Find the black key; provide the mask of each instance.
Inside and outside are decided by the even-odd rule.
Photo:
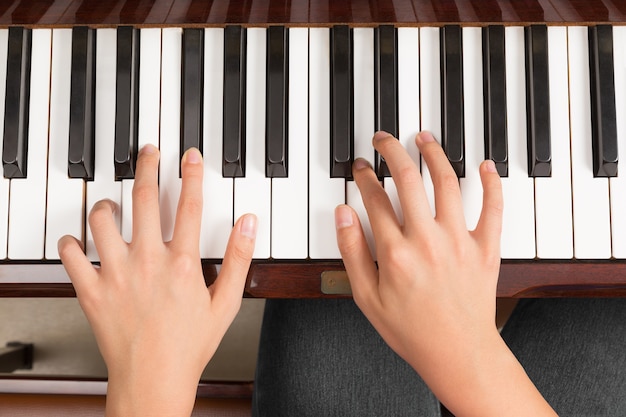
[[[182,83],[181,90],[182,94],[181,101],[181,132],[180,155],[181,157],[187,149],[194,147],[203,152],[203,112],[204,70],[204,29],[198,28],[187,28],[183,30],[182,43]]]
[[[483,53],[483,73],[484,107],[485,159],[490,159],[494,161],[497,171],[501,177],[506,177],[508,173],[507,117],[506,92],[505,33],[503,25],[486,27],[482,29]]]
[[[593,170],[595,177],[617,177],[618,154],[617,143],[615,95],[612,27],[608,25],[599,25],[589,28],[589,48],[590,70],[592,131]]]
[[[532,177],[551,177],[551,151],[549,86],[547,29],[546,25],[533,25],[525,28],[526,70],[527,125],[528,142],[527,146],[528,152],[528,174]]]
[[[139,57],[140,33],[138,29],[131,27],[118,27],[117,33],[116,90],[115,148],[114,152],[115,172],[117,180],[134,178],[134,173],[138,148],[138,115],[139,93]]]
[[[245,173],[245,135],[246,83],[246,30],[240,26],[226,26],[224,32],[224,86],[223,109],[223,161],[222,172],[224,177],[243,177]]]
[[[354,155],[353,106],[353,73],[352,32],[348,26],[340,25],[330,28],[330,51],[331,119],[331,141],[330,176],[334,178],[352,178],[351,167]]]
[[[3,152],[2,157],[4,178],[26,178],[27,170],[27,159],[28,141],[30,77],[32,36],[31,30],[21,27],[10,27],[9,29],[6,82]]]
[[[398,62],[397,33],[396,28],[391,25],[383,25],[375,29],[375,56],[375,129],[385,131],[398,138]],[[390,176],[389,170],[384,159],[376,152],[375,156],[376,166],[376,171],[379,178],[388,177]]]
[[[95,126],[95,70],[96,36],[95,30],[87,27],[74,27],[72,34],[72,48],[70,110],[69,144],[68,155],[68,175],[73,178],[82,178],[86,180],[93,180],[94,170]]]
[[[464,157],[464,131],[463,86],[462,43],[462,31],[460,26],[450,25],[441,28],[440,34],[441,80],[442,144],[447,157],[458,177],[463,177],[465,172]]]
[[[266,177],[287,177],[288,127],[288,29],[281,26],[272,26],[268,28],[267,45],[266,104],[266,130],[265,134],[266,154]]]

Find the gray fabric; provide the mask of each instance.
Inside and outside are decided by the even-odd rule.
[[[267,300],[261,336],[253,405],[253,416],[262,417],[292,416],[296,417],[317,416],[331,417],[368,416],[440,416],[439,403],[414,370],[388,347],[351,300],[323,300]]]
[[[503,337],[540,391],[558,414],[565,417],[626,416],[626,299],[531,299],[520,301],[502,332]]]
[[[351,300],[267,300],[261,339],[253,406],[253,417],[306,416],[422,416],[440,416],[439,406],[432,394],[413,370],[388,348]],[[557,412],[564,417],[626,416],[626,299],[529,299],[520,301],[502,332],[503,337],[540,391]]]

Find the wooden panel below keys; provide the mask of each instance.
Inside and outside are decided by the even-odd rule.
[[[506,261],[502,262],[497,290],[497,297],[626,297],[626,261],[598,261],[594,262],[566,260],[562,261]],[[344,271],[341,261],[330,262],[296,263],[254,263],[249,272],[244,293],[244,297],[265,298],[324,298],[348,297],[348,294],[323,294],[321,290],[321,276],[324,271]],[[32,264],[28,265],[4,264],[0,266],[0,297],[75,297],[75,292],[61,264]],[[215,265],[207,262],[202,265],[207,284],[211,284],[216,277]]]

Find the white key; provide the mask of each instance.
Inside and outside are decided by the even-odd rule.
[[[161,98],[160,151],[160,203],[162,236],[165,241],[171,240],[173,235],[175,218],[181,186],[181,180],[179,175],[180,159],[180,112],[181,84],[182,28],[163,28],[162,33]]]
[[[289,140],[288,155],[288,178],[272,178],[272,231],[271,254],[274,259],[299,259],[306,258],[308,254],[308,99],[308,28],[289,28],[289,117],[288,136]]]
[[[620,163],[619,175],[610,179],[611,222],[612,230],[612,253],[613,257],[622,259],[626,258],[626,169],[624,169],[624,162],[626,159],[622,155]],[[624,42],[626,42],[626,27],[620,26],[613,26],[614,48],[616,109],[617,119],[618,149],[623,155],[626,150],[626,118],[622,116],[626,113],[626,51]]]
[[[421,129],[430,131],[439,143],[441,140],[441,94],[440,90],[441,86],[440,73],[440,40],[439,28],[426,27],[420,29],[420,81],[421,101],[420,105],[421,111]],[[421,166],[421,171],[426,193],[433,215],[435,214],[434,194],[434,190],[429,170],[422,157]]]
[[[577,259],[596,259],[607,258],[611,256],[608,179],[604,178],[594,178],[592,170],[590,90],[588,44],[588,31],[586,27],[568,27],[568,35],[570,110],[572,174],[573,212],[574,238],[574,254]]]
[[[27,179],[12,179],[9,209],[8,256],[11,259],[42,259],[44,255],[45,237],[46,177],[48,137],[51,40],[51,29],[34,29],[32,33],[32,47],[29,113],[27,171]]]
[[[336,206],[345,202],[345,180],[341,178],[330,178],[329,170],[330,160],[330,73],[329,28],[311,28],[309,32],[309,69],[309,104],[309,212],[309,257],[319,259],[341,258],[336,242],[336,235],[334,221],[334,211]]]
[[[51,80],[49,150],[48,167],[48,189],[47,200],[45,257],[49,259],[59,259],[57,243],[62,236],[69,234],[82,241],[84,226],[84,180],[79,178],[68,178],[68,160],[71,76],[72,29],[54,29],[52,33],[52,61]]]
[[[465,176],[459,180],[462,196],[466,223],[469,230],[474,229],[478,221],[482,207],[482,187],[479,170],[480,165],[484,159],[484,112],[483,93],[482,38],[481,28],[475,28],[465,27],[463,31],[463,71],[464,105],[465,143]]]
[[[87,214],[96,202],[103,199],[108,199],[119,205],[121,210],[121,182],[115,181],[114,152],[115,122],[116,61],[116,29],[98,29],[96,36],[96,57],[95,148],[95,159],[94,180],[87,183]],[[87,230],[86,253],[88,258],[92,261],[98,261],[99,257],[94,242],[90,226]],[[114,216],[117,226],[120,227],[120,210],[116,210]]]
[[[508,148],[508,177],[502,179],[502,184],[504,203],[501,249],[501,258],[534,258],[535,254],[534,183],[532,178],[528,177],[527,168],[526,102],[525,87],[525,66],[524,29],[520,27],[506,27],[505,33],[506,84],[507,94],[507,126]]]
[[[158,148],[159,144],[160,72],[154,69],[161,67],[161,29],[141,29],[140,34],[139,100],[138,133],[138,147],[137,151],[147,144],[152,144]],[[121,224],[122,235],[125,241],[130,242],[132,238],[132,191],[135,179],[123,179],[122,184],[122,201]]]
[[[138,141],[145,144],[150,143],[158,146],[159,134],[159,121],[161,81],[160,71],[155,70],[161,67],[161,29],[153,29],[142,29],[140,33],[140,56],[139,101]]]
[[[375,117],[374,110],[374,37],[373,28],[353,28],[353,71],[354,93],[354,158],[364,158],[374,167],[374,150],[372,144],[372,138],[375,131],[374,121]],[[375,260],[375,247],[373,234],[369,219],[358,188],[355,181],[346,181],[346,201],[357,213],[371,252]]]
[[[266,58],[266,30],[261,28],[248,28],[247,33],[246,107],[246,168],[245,177],[235,179],[234,198],[234,215],[236,219],[246,213],[255,213],[258,219],[254,258],[268,258],[270,254],[271,208],[271,179],[265,177],[265,124]]]
[[[0,259],[5,259],[7,255],[8,212],[9,204],[9,187],[10,181],[0,174]],[[0,29],[0,122],[0,126],[4,126],[4,115],[6,79],[7,61],[8,35],[8,29]],[[2,142],[0,139],[0,154],[2,151]]]
[[[567,52],[567,35],[565,27],[548,27],[549,75],[550,101],[550,129],[552,153],[552,170],[551,177],[541,178],[535,178],[535,203],[537,256],[541,258],[562,259],[569,259],[573,257],[572,205],[571,188],[570,151],[569,106]]]
[[[204,118],[203,122],[204,130],[203,136],[204,164],[204,199],[200,248],[201,258],[223,258],[233,222],[233,178],[222,178],[222,153],[223,81],[224,31],[220,28],[205,29],[204,92]]]
[[[420,129],[420,104],[419,67],[419,28],[397,28],[398,44],[398,138],[419,168],[420,156],[415,143],[415,138]],[[384,181],[384,186],[400,222],[403,223],[403,216],[395,184],[392,178],[386,177]]]

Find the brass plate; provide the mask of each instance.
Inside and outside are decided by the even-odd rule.
[[[352,293],[350,283],[346,271],[324,271],[321,275],[321,289],[322,293],[326,294],[339,295],[351,295]]]

